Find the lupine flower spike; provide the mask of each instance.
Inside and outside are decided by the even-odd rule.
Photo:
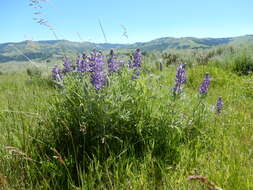
[[[88,56],[84,53],[83,52],[82,59],[82,71],[85,72],[90,72],[89,61],[89,60]]]
[[[68,58],[64,58],[63,60],[64,64],[63,63],[64,68],[63,72],[64,70],[64,73],[67,73],[73,71],[73,69],[71,65],[70,60]]]
[[[140,49],[136,49],[136,50],[133,56],[134,59],[133,62],[129,61],[128,66],[129,64],[129,68],[133,68],[134,70],[132,77],[132,79],[137,79],[140,75],[140,70],[142,63],[142,55]]]
[[[180,93],[182,92],[182,87],[180,86],[186,82],[186,77],[185,64],[182,64],[178,66],[177,69],[175,80],[175,86],[176,87],[172,88],[173,92],[173,94]]]
[[[218,114],[220,114],[222,111],[223,104],[222,97],[219,97],[216,104],[216,109]]]
[[[82,63],[81,57],[79,55],[76,61],[76,67],[78,72],[83,72]]]
[[[90,63],[91,81],[92,85],[97,89],[95,90],[99,90],[103,87],[102,86],[106,84],[106,75],[103,70],[104,64],[102,53],[100,52],[93,51],[90,58]]]
[[[134,56],[133,67],[137,67],[137,68],[141,67],[142,62],[141,61],[142,56],[141,53],[140,49],[136,49],[135,54],[134,52]]]
[[[55,82],[60,82],[62,79],[62,75],[61,70],[57,67],[59,66],[55,65],[52,70],[52,74],[53,80],[57,81]]]
[[[208,72],[207,74],[206,72],[205,77],[199,89],[199,93],[202,94],[206,94],[210,85],[210,77]]]
[[[87,61],[87,57],[85,53],[83,53],[82,58],[81,60],[81,57],[78,57],[76,64],[77,66],[77,71],[82,73],[87,72],[89,72],[89,67]]]
[[[111,50],[110,53],[109,57],[110,56],[108,60],[108,70],[110,73],[117,72],[118,72],[119,68],[119,65],[114,54],[114,52],[115,51]]]

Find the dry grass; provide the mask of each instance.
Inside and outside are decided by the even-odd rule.
[[[190,181],[198,181],[203,184],[207,186],[206,187],[209,189],[207,190],[223,190],[219,187],[218,187],[211,181],[206,177],[200,176],[189,176],[187,179]]]

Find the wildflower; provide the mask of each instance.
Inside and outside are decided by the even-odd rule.
[[[91,57],[89,58],[90,62],[91,81],[92,85],[98,90],[99,90],[103,87],[102,86],[106,84],[106,75],[103,70],[104,63],[102,53],[100,52],[96,52],[95,50],[91,53]]]
[[[210,77],[208,72],[207,74],[206,72],[205,77],[199,89],[199,93],[202,94],[206,94],[210,85]]]
[[[141,53],[140,49],[136,49],[135,54],[134,52],[134,56],[133,67],[141,67],[142,62],[141,61],[142,56]]]
[[[78,72],[83,72],[83,66],[82,68],[83,64],[82,66],[82,61],[80,57],[79,55],[76,61],[76,67]]]
[[[65,73],[73,71],[73,69],[71,65],[70,60],[68,58],[64,58],[66,59],[63,59],[64,65],[63,63],[64,68],[63,72],[64,70],[64,74]]]
[[[60,82],[62,79],[62,75],[61,70],[57,67],[59,66],[55,65],[52,70],[52,76],[55,81]]]
[[[217,113],[220,114],[221,113],[223,104],[222,97],[219,97],[216,104]]]
[[[87,72],[89,72],[89,67],[88,58],[85,53],[83,53],[82,57],[82,61],[80,57],[79,56],[76,63],[77,67],[77,71],[82,73]]]
[[[133,61],[129,60],[128,62],[128,66],[130,69],[134,69],[132,77],[133,80],[139,78],[140,74],[140,70],[142,62],[141,61],[142,56],[141,53],[140,49],[136,49],[136,51],[134,53],[133,57]],[[131,58],[132,60],[132,55]]]
[[[82,58],[83,58],[82,62],[82,66],[83,72],[90,72],[89,62],[88,55],[87,57],[85,53],[84,52]]]
[[[182,92],[182,90],[181,85],[185,83],[186,81],[186,77],[185,64],[180,64],[177,68],[177,70],[175,80],[176,83],[174,88],[172,89],[174,93],[178,92],[178,93]]]
[[[108,70],[110,73],[117,72],[118,72],[119,69],[119,65],[114,54],[114,52],[112,49],[110,52],[110,56],[108,60]]]

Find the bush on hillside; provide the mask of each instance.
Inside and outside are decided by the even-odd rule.
[[[203,134],[203,130],[206,122],[210,121],[210,115],[202,98],[197,97],[192,99],[186,95],[182,99],[183,93],[182,88],[186,80],[181,81],[179,88],[175,88],[175,93],[172,92],[172,86],[161,86],[161,81],[145,72],[145,67],[141,67],[142,64],[135,53],[135,60],[130,64],[128,69],[125,64],[118,69],[109,62],[107,68],[112,70],[117,69],[117,72],[106,72],[106,82],[101,83],[100,79],[104,79],[104,70],[98,66],[104,65],[100,55],[94,52],[92,56],[88,58],[84,56],[82,62],[77,61],[77,66],[75,71],[69,60],[65,60],[63,69],[55,67],[52,72],[54,79],[61,81],[63,85],[55,99],[50,111],[51,116],[50,127],[44,141],[47,146],[40,148],[42,155],[45,151],[52,158],[52,149],[58,151],[61,159],[68,171],[74,179],[78,179],[78,172],[89,172],[88,166],[92,161],[97,160],[102,164],[111,156],[117,160],[123,157],[140,160],[144,159],[146,155],[150,155],[155,159],[164,164],[176,165],[180,160],[181,153],[180,148],[184,143],[192,142],[192,148],[197,144],[193,142],[197,136]],[[182,73],[179,71],[184,70],[185,65],[178,66],[175,83],[179,83],[179,79]],[[92,67],[88,71],[86,66]],[[86,65],[87,61],[92,64]],[[102,83],[102,87],[97,85]],[[58,179],[63,179],[60,175]],[[137,65],[135,69],[133,64]],[[46,164],[42,167],[48,167]]]
[[[144,80],[140,79],[132,81],[130,73],[126,72],[118,76],[113,76],[110,80],[110,85],[106,87],[98,93],[85,79],[78,80],[71,77],[65,79],[65,91],[55,108],[54,122],[54,137],[56,141],[56,146],[66,155],[76,153],[79,161],[83,160],[86,155],[91,158],[94,156],[97,158],[105,159],[111,154],[119,155],[124,154],[133,154],[137,156],[143,156],[147,150],[152,150],[154,156],[159,156],[163,155],[163,159],[167,162],[171,164],[177,161],[177,150],[182,138],[183,128],[186,121],[181,119],[182,115],[174,106],[174,104],[169,97],[160,97],[153,90]]]
[[[42,74],[42,72],[39,68],[35,67],[31,67],[33,68],[28,68],[26,71],[28,76],[31,78],[40,78]]]
[[[247,75],[253,72],[253,58],[251,57],[252,56],[245,53],[243,53],[235,57],[233,61],[232,70],[240,75]]]

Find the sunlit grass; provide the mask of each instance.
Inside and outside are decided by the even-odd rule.
[[[55,107],[56,103],[62,103],[65,99],[64,92],[59,89],[53,87],[46,77],[32,79],[25,73],[8,74],[0,75],[0,124],[1,128],[0,139],[0,188],[7,189],[181,189],[202,189],[203,184],[188,181],[187,177],[191,175],[198,175],[207,177],[219,187],[226,189],[249,190],[253,189],[253,147],[253,110],[253,93],[252,89],[253,81],[252,75],[244,76],[238,76],[226,67],[218,67],[214,64],[187,67],[187,82],[184,86],[184,92],[181,98],[176,101],[178,116],[182,116],[183,124],[187,127],[197,126],[198,135],[188,141],[177,144],[177,151],[181,154],[173,164],[164,162],[164,158],[154,156],[151,145],[142,157],[137,156],[128,144],[122,145],[124,151],[128,146],[129,150],[127,154],[112,152],[104,159],[95,157],[75,163],[76,157],[66,157],[67,153],[63,153],[61,147],[57,147],[56,136],[51,136],[56,127],[69,127],[73,118],[75,114],[69,112],[76,109],[76,103],[73,107],[61,106]],[[144,90],[140,96],[144,98],[142,104],[136,105],[136,109],[147,108],[151,110],[151,117],[158,117],[163,111],[155,108],[167,103],[171,96],[171,89],[174,84],[175,66],[164,67],[162,72],[154,67],[152,59],[144,63],[151,66],[147,67],[137,86],[142,87]],[[209,72],[212,79],[210,88],[207,96],[203,101],[205,115],[199,116],[194,111],[199,102],[198,89],[205,72]],[[219,96],[223,97],[224,105],[221,115],[216,114],[215,107],[216,101]],[[109,89],[108,92],[117,94],[120,87]],[[73,145],[66,146],[67,139],[62,138],[62,146],[70,147]],[[129,87],[121,95],[128,92],[135,94]],[[16,147],[15,151],[10,151],[7,146]],[[145,100],[151,97],[158,97],[157,100]],[[77,176],[71,174],[72,170],[77,170]],[[70,94],[65,95],[71,100],[80,100],[71,98]],[[51,149],[56,147],[59,154]],[[201,118],[200,124],[195,118]],[[151,105],[143,105],[149,101]],[[111,107],[117,109],[117,106],[111,105]],[[107,101],[114,101],[108,97]],[[58,118],[62,120],[56,122]],[[172,109],[168,106],[168,110]]]

